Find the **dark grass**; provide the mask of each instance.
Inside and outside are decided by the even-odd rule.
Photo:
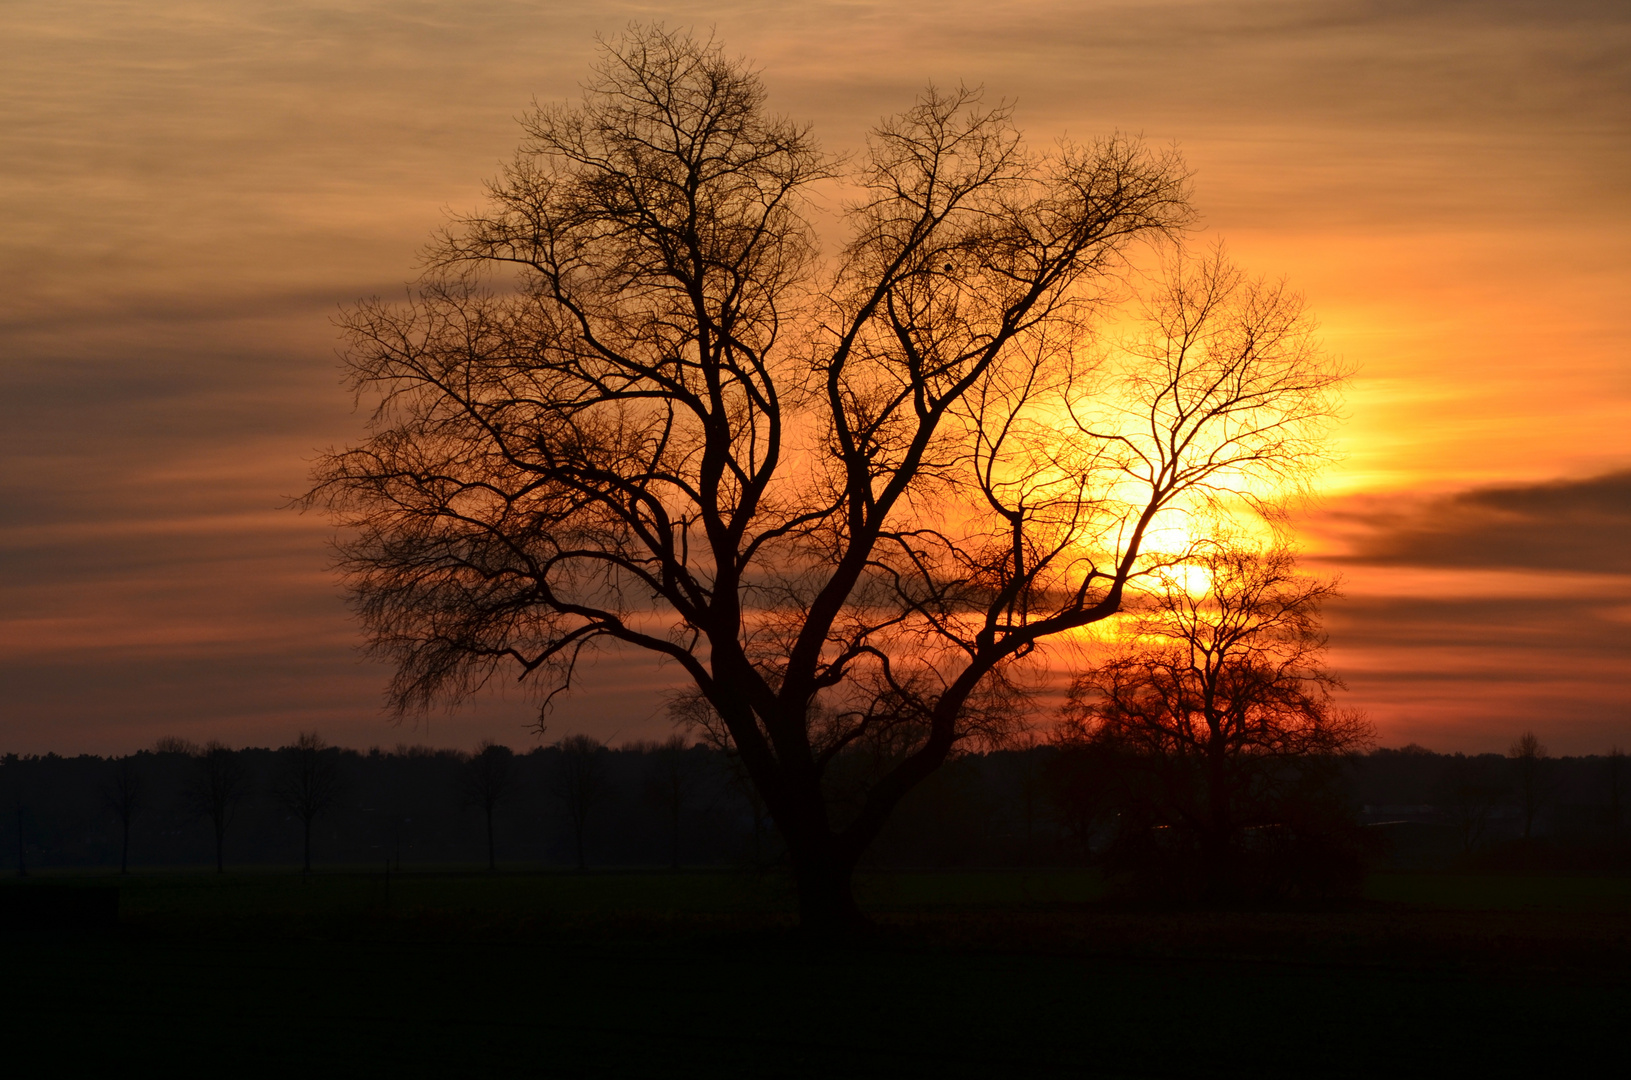
[[[0,996],[6,1062],[22,1075],[161,1069],[174,1075],[533,1076],[1355,1076],[1503,1074],[1521,1068],[1570,1075],[1607,1050],[1618,1055],[1631,1005],[1631,889],[1623,879],[1485,879],[1396,874],[1371,880],[1369,899],[1346,907],[1226,911],[1160,910],[1116,904],[1091,873],[1006,872],[870,875],[860,889],[878,925],[869,935],[841,942],[813,941],[796,931],[787,887],[775,877],[724,873],[414,873],[350,873],[138,874],[121,883],[119,926],[96,931],[8,929]],[[81,874],[54,882],[99,888],[114,879]]]

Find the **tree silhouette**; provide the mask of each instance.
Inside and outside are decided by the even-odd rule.
[[[193,783],[187,794],[195,811],[210,819],[213,833],[217,871],[224,872],[224,839],[234,814],[247,792],[247,772],[239,755],[220,741],[212,740],[196,750],[193,759],[195,766]]]
[[[465,784],[466,804],[481,809],[485,821],[489,872],[496,871],[496,857],[494,819],[497,808],[510,794],[513,777],[513,751],[507,747],[484,739],[465,765]]]
[[[671,868],[678,869],[681,864],[681,828],[684,815],[694,802],[702,779],[699,760],[691,751],[684,736],[676,734],[661,742],[649,746],[645,792],[647,801],[662,809],[668,825]]]
[[[1152,595],[1128,622],[1126,647],[1073,680],[1064,719],[1065,739],[1106,745],[1145,778],[1125,824],[1137,832],[1124,836],[1139,857],[1150,857],[1151,829],[1169,831],[1160,843],[1181,861],[1191,849],[1199,859],[1201,893],[1215,899],[1235,893],[1249,838],[1265,829],[1256,846],[1297,839],[1294,832],[1323,801],[1317,769],[1332,758],[1364,747],[1372,729],[1356,714],[1335,708],[1330,691],[1341,684],[1323,664],[1324,639],[1319,630],[1319,606],[1334,593],[1334,583],[1299,574],[1291,551],[1209,542],[1192,552],[1185,567],[1161,574]]]
[[[604,796],[607,776],[604,745],[588,734],[576,734],[564,738],[555,744],[554,792],[573,835],[578,870],[587,869],[586,845],[588,822]]]
[[[1515,788],[1523,823],[1522,840],[1531,840],[1534,821],[1550,793],[1547,749],[1532,731],[1526,731],[1510,745],[1507,756],[1513,763],[1515,775]]]
[[[390,694],[399,711],[469,694],[510,665],[549,699],[570,686],[584,648],[616,642],[675,662],[718,718],[785,840],[807,925],[854,923],[853,866],[901,799],[960,748],[1012,731],[1025,662],[1044,641],[1114,615],[1165,511],[1236,492],[1252,498],[1316,458],[1337,372],[1314,346],[1298,297],[1240,274],[1218,253],[1198,260],[1173,251],[1134,315],[1143,335],[1120,345],[1094,332],[1128,281],[1132,245],[1171,239],[1192,217],[1182,162],[1119,136],[1039,154],[1026,148],[1005,105],[985,106],[978,91],[929,89],[905,112],[879,125],[853,173],[820,151],[807,129],[768,112],[759,76],[711,42],[638,26],[605,47],[580,104],[534,110],[521,151],[490,186],[487,210],[456,221],[430,252],[430,269],[404,303],[363,302],[345,316],[352,386],[380,402],[366,443],[322,459],[306,504],[329,506],[345,530],[342,564],[374,650],[395,664]],[[812,183],[846,180],[848,240],[829,258],[817,251]],[[863,788],[829,799],[833,764],[868,741],[893,748]]]
[[[134,819],[145,807],[145,794],[143,778],[135,755],[128,755],[111,762],[110,773],[100,789],[104,806],[121,825],[121,840],[120,875],[128,874],[128,856],[131,826]]]
[[[1439,782],[1439,800],[1448,809],[1451,821],[1460,836],[1463,856],[1472,855],[1486,840],[1489,820],[1497,808],[1506,801],[1506,789],[1490,767],[1490,760],[1457,753],[1446,761]]]
[[[274,788],[274,796],[279,804],[300,823],[302,832],[302,873],[309,874],[311,870],[311,835],[313,823],[333,806],[338,794],[338,775],[334,753],[316,732],[301,732],[294,744],[282,748],[281,774]]]

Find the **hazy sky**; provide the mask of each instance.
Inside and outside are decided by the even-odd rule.
[[[1178,145],[1194,169],[1203,225],[1251,269],[1289,277],[1318,314],[1328,347],[1359,368],[1323,503],[1304,525],[1310,551],[1347,579],[1348,598],[1329,612],[1335,663],[1390,745],[1416,740],[1436,749],[1501,749],[1527,726],[1560,753],[1631,744],[1631,144],[1631,10],[1622,3],[837,3],[673,5],[530,2],[30,2],[0,6],[0,453],[0,644],[0,751],[123,751],[168,734],[275,745],[305,727],[352,746],[412,740],[466,746],[485,736],[530,746],[525,695],[494,696],[419,727],[391,728],[378,709],[385,672],[355,655],[359,637],[327,569],[326,523],[281,508],[302,486],[315,449],[356,440],[362,425],[338,383],[332,315],[357,296],[398,292],[447,209],[467,209],[519,139],[515,119],[529,104],[574,94],[595,43],[635,18],[703,28],[762,66],[776,109],[813,122],[828,149],[846,150],[927,82],[983,84],[992,96],[1017,99],[1019,120],[1036,141],[1122,130]],[[555,726],[623,739],[666,732],[657,691],[673,674],[608,657]]]

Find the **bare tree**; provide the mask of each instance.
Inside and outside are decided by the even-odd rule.
[[[573,834],[578,870],[587,869],[586,846],[588,822],[605,795],[606,775],[605,746],[590,735],[576,734],[564,738],[555,744],[555,794]]]
[[[282,748],[280,774],[274,788],[274,796],[277,802],[300,823],[302,834],[302,873],[309,874],[311,870],[311,835],[314,822],[332,807],[339,793],[339,779],[335,753],[316,732],[301,732],[294,743]]]
[[[209,819],[212,825],[218,874],[224,871],[224,839],[234,814],[247,792],[248,780],[247,772],[238,753],[219,741],[211,740],[197,750],[193,758],[195,765],[194,783],[187,794],[195,810]]]
[[[128,856],[131,826],[134,819],[146,806],[143,778],[135,755],[127,755],[111,763],[110,774],[101,787],[103,805],[121,825],[121,842],[120,875],[128,874]]]
[[[487,842],[488,868],[490,872],[496,871],[496,857],[494,819],[497,808],[511,793],[513,777],[513,751],[507,747],[484,739],[465,764],[465,792],[466,804],[480,809],[484,815]]]
[[[545,702],[570,686],[583,648],[613,642],[676,662],[718,718],[785,840],[807,924],[853,923],[852,868],[900,800],[963,746],[1005,736],[1039,645],[1116,613],[1129,581],[1165,557],[1145,550],[1153,529],[1185,507],[1235,494],[1253,502],[1317,458],[1338,373],[1316,348],[1297,296],[1244,276],[1221,257],[1170,256],[1133,318],[1143,334],[1123,342],[1095,331],[1125,289],[1134,244],[1170,240],[1192,217],[1182,162],[1120,135],[1039,154],[1026,148],[1005,105],[985,106],[978,91],[928,89],[908,111],[879,125],[849,182],[848,241],[829,259],[819,255],[809,185],[841,174],[804,128],[769,112],[758,75],[710,41],[639,26],[605,48],[580,103],[530,113],[522,150],[489,189],[489,209],[456,221],[431,251],[429,272],[404,303],[362,302],[345,317],[352,385],[379,400],[368,441],[322,460],[306,505],[327,505],[347,532],[341,562],[374,650],[396,665],[390,697],[403,712],[472,693],[506,666],[532,681]],[[833,763],[870,739],[894,748],[865,784],[831,800]]]
[[[1531,840],[1534,821],[1550,794],[1550,775],[1547,749],[1532,731],[1526,731],[1509,746],[1507,756],[1513,762],[1515,777],[1515,790],[1523,823],[1522,840]]]
[[[1319,608],[1335,591],[1335,583],[1298,573],[1292,552],[1215,542],[1201,545],[1178,572],[1166,572],[1126,630],[1129,643],[1114,656],[1077,677],[1071,687],[1063,725],[1081,741],[1107,743],[1152,779],[1137,824],[1167,829],[1197,845],[1204,892],[1216,897],[1231,891],[1247,831],[1267,827],[1284,830],[1296,798],[1304,795],[1309,765],[1363,748],[1373,735],[1360,715],[1335,707],[1330,692],[1342,684],[1323,664],[1325,640],[1319,629]]]
[[[1485,759],[1457,753],[1447,761],[1439,781],[1440,793],[1438,798],[1448,809],[1452,822],[1461,838],[1463,855],[1471,855],[1486,841],[1490,819],[1498,807],[1506,801],[1506,790]]]
[[[645,787],[647,801],[661,808],[667,820],[669,834],[670,866],[677,870],[681,864],[681,829],[684,816],[696,800],[701,779],[699,762],[683,735],[676,734],[650,747]]]

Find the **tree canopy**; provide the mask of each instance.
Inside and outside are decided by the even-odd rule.
[[[758,74],[714,43],[655,27],[636,27],[605,46],[580,102],[530,112],[520,152],[489,186],[486,209],[453,222],[431,248],[427,272],[404,302],[363,301],[344,316],[352,387],[378,401],[367,441],[321,460],[309,501],[330,507],[343,527],[342,566],[374,650],[395,664],[390,697],[400,711],[470,694],[501,670],[517,671],[547,699],[571,685],[578,656],[596,642],[617,641],[677,663],[758,789],[788,844],[806,918],[829,923],[854,917],[849,871],[897,802],[967,740],[999,738],[1017,722],[1023,661],[1048,639],[1112,616],[1137,575],[1175,555],[1147,550],[1161,516],[1208,500],[1260,497],[1316,460],[1339,372],[1317,348],[1298,296],[1235,270],[1219,252],[1192,258],[1176,241],[1192,216],[1187,172],[1178,157],[1120,135],[1036,152],[1023,142],[1008,108],[970,90],[926,90],[908,110],[879,124],[854,162],[822,152],[809,129],[769,111]],[[818,188],[843,191],[843,244],[828,254],[817,243]],[[1140,299],[1130,304],[1134,249],[1166,252]],[[836,799],[834,762],[865,753],[876,767]]]

